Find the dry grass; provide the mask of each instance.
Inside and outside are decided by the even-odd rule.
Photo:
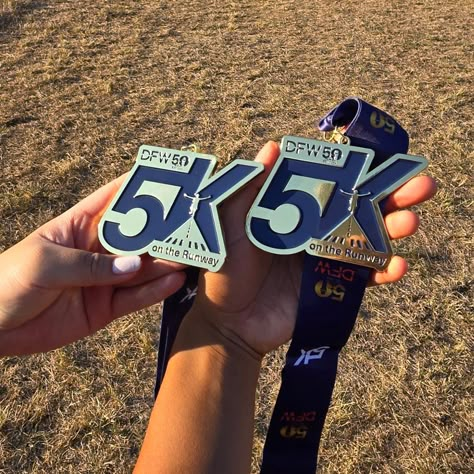
[[[421,207],[422,230],[397,248],[409,261],[412,269],[406,280],[389,288],[371,289],[365,297],[363,316],[341,358],[339,377],[321,448],[321,473],[474,473],[473,409],[472,250],[472,81],[472,3],[445,0],[324,2],[279,0],[201,1],[164,0],[110,1],[11,0],[0,2],[0,217],[0,249],[4,249],[105,182],[129,168],[140,143],[177,147],[194,142],[226,161],[238,156],[251,158],[267,139],[278,139],[285,134],[316,135],[313,125],[317,117],[346,95],[356,94],[392,112],[412,134],[411,153],[426,155],[441,189],[435,200]],[[139,449],[151,405],[159,310],[155,309],[126,318],[89,339],[50,354],[0,360],[0,472],[129,473]],[[269,356],[262,375],[257,412],[255,467],[261,452],[265,428],[277,389],[278,374],[283,351]]]

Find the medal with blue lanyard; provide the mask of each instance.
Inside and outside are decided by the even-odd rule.
[[[282,140],[280,156],[250,210],[246,225],[247,235],[254,245],[270,253],[285,255],[305,252],[296,325],[282,373],[282,383],[269,428],[262,463],[261,474],[315,473],[320,438],[335,382],[339,352],[350,336],[371,271],[386,269],[392,253],[391,246],[383,221],[384,199],[428,165],[423,157],[407,155],[409,135],[392,117],[364,101],[356,97],[346,99],[328,113],[319,124],[320,129],[329,134],[329,142],[286,135]],[[190,150],[172,150],[158,147],[142,146],[133,169],[99,223],[99,238],[105,248],[117,254],[149,254],[153,256],[188,264],[186,285],[164,303],[158,359],[156,393],[161,383],[176,334],[196,295],[199,267],[218,272],[225,259],[225,246],[217,211],[218,205],[263,170],[262,165],[238,159],[211,177],[216,158]]]
[[[390,242],[383,221],[383,200],[428,165],[424,158],[405,154],[408,148],[408,134],[392,117],[358,98],[348,98],[328,113],[319,124],[319,129],[330,133],[330,142],[288,136],[282,139],[280,157],[250,211],[247,220],[247,235],[257,247],[276,254],[289,254],[305,251],[297,321],[282,373],[282,383],[270,424],[264,449],[261,474],[312,474],[316,470],[318,448],[335,381],[339,352],[350,337],[371,271],[386,269],[392,253]]]

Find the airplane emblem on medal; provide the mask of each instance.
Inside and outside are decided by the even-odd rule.
[[[253,244],[268,252],[278,254],[293,254],[304,250],[311,254],[371,267],[380,271],[388,265],[392,250],[384,224],[380,205],[384,198],[427,166],[427,159],[417,156],[397,154],[375,168],[370,167],[375,154],[372,149],[299,137],[286,136],[282,139],[280,156],[249,211],[246,222],[246,232]],[[99,238],[104,248],[115,254],[132,255],[148,253],[153,256],[215,271],[223,266],[226,255],[224,237],[217,206],[263,171],[263,164],[240,159],[235,160],[212,176],[217,161],[216,157],[189,150],[179,150],[143,145],[139,150],[134,166],[102,217],[99,226]]]

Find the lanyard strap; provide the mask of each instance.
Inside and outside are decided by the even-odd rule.
[[[173,344],[182,321],[190,309],[197,293],[198,278],[200,269],[196,267],[189,267],[186,271],[186,278],[185,283],[182,288],[165,300],[163,304],[158,353],[157,372],[154,392],[156,397],[164,377]]]
[[[261,474],[291,473],[298,474],[314,473],[317,462],[317,452],[324,423],[329,406],[335,381],[339,353],[351,334],[371,269],[318,257],[305,254],[296,325],[283,370],[280,390],[271,420],[265,444]]]
[[[317,458],[321,435],[335,383],[339,353],[351,334],[371,271],[369,268],[305,254],[296,325],[281,376],[281,386],[272,416],[263,453],[261,474],[313,474],[317,467]],[[397,152],[405,153],[408,148],[408,134],[391,116],[358,98],[348,98],[329,112],[320,122],[319,129],[333,133],[332,138],[344,140],[348,136],[352,145],[370,148],[375,151],[374,167]]]

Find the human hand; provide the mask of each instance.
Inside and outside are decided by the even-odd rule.
[[[183,265],[145,257],[134,256],[122,257],[107,255],[98,240],[97,226],[100,216],[124,179],[121,177],[100,189],[63,214],[42,226],[22,241],[0,255],[0,355],[19,355],[52,350],[94,333],[118,317],[158,303],[181,287],[184,282]]]
[[[265,165],[265,172],[234,197],[224,204],[221,214],[225,233],[228,237],[226,262],[218,273],[205,272],[201,273],[197,298],[189,316],[185,320],[186,324],[208,324],[212,329],[216,329],[225,337],[247,349],[262,355],[276,348],[290,339],[295,325],[301,278],[303,253],[286,256],[267,253],[255,247],[246,236],[245,229],[246,215],[259,190],[279,155],[279,146],[273,142],[268,142],[255,159]],[[432,197],[436,191],[435,181],[431,177],[423,176],[414,178],[389,196],[387,201],[385,222],[390,239],[400,239],[416,233],[419,223],[417,215],[411,211],[399,209],[420,203]],[[386,271],[372,273],[371,283],[376,285],[398,281],[408,270],[407,262],[401,257],[394,255]]]

